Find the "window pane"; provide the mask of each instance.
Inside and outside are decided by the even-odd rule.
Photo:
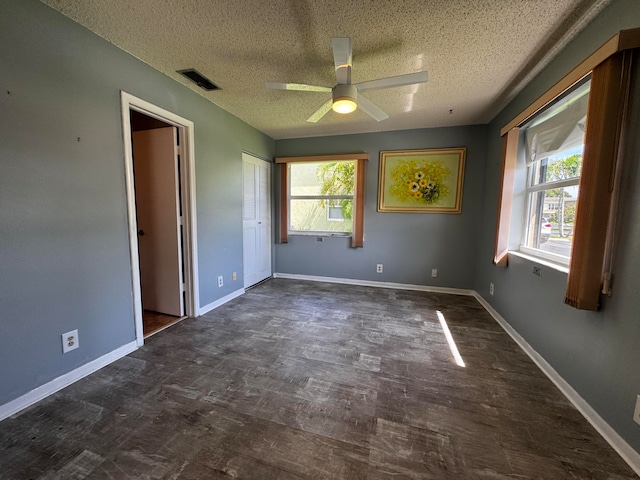
[[[572,178],[579,176],[580,165],[565,160],[572,156],[581,154],[587,118],[587,112],[591,82],[588,78],[533,117],[531,121],[521,129],[526,140],[526,163],[535,170],[530,177],[533,185]],[[556,161],[560,159],[565,161],[561,166]]]
[[[300,200],[292,199],[290,202],[290,230],[295,231],[343,232],[348,233],[352,233],[352,226],[353,200]]]
[[[536,115],[522,128],[526,143],[526,161],[528,169],[528,207],[526,211],[524,235],[522,245],[545,253],[548,258],[562,263],[567,262],[571,254],[574,220],[578,195],[578,185],[581,172],[584,146],[584,136],[591,83],[591,78],[587,77]],[[545,189],[536,192],[539,188]]]
[[[578,196],[578,186],[572,186],[563,188],[547,190],[531,194],[530,214],[528,219],[527,232],[525,246],[565,257],[570,257],[577,200]]]
[[[298,162],[289,164],[290,172],[290,196],[313,195],[353,195],[354,189],[354,183],[355,161],[337,161],[335,162]]]
[[[532,170],[531,175],[531,185],[536,185],[571,179],[578,179],[580,175],[582,166],[582,161],[583,145],[581,144],[571,149],[561,152],[542,160],[534,163],[528,167]]]

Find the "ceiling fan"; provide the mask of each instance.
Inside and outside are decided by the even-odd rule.
[[[292,83],[276,83],[270,82],[266,83],[266,87],[272,89],[290,90],[332,93],[332,98],[327,101],[306,120],[315,124],[332,109],[338,113],[345,114],[350,113],[359,108],[377,121],[385,120],[389,116],[375,105],[360,94],[366,91],[390,88],[427,82],[428,78],[427,71],[390,77],[353,84],[351,82],[352,54],[352,42],[350,38],[332,38],[333,52],[337,83],[333,88],[329,87]]]

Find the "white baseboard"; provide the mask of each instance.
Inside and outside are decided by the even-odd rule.
[[[321,282],[344,284],[363,286],[369,286],[383,288],[420,291],[439,293],[443,293],[459,295],[474,295],[475,291],[469,290],[443,287],[409,284],[386,282],[344,278],[317,276],[296,274],[280,273],[274,273],[274,278],[279,278],[303,280]]]
[[[197,316],[201,316],[226,303],[244,294],[246,290],[242,289],[239,289],[205,306],[199,308],[198,311]]]
[[[17,413],[73,383],[117,360],[125,356],[139,348],[136,341],[134,341],[75,369],[7,403],[0,406],[0,421]],[[236,291],[208,305],[199,309],[198,315],[202,315],[227,302],[245,293],[243,288]]]
[[[474,291],[474,296],[486,310],[554,384],[586,419],[636,473],[640,476],[640,454],[633,449],[570,385],[558,373],[521,335],[479,294]]]
[[[54,379],[47,383],[5,404],[0,406],[0,421],[5,419],[34,404],[48,396],[83,378],[134,351],[139,347],[135,340],[113,351],[79,367],[74,370]]]

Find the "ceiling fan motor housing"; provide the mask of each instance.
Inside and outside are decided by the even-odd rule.
[[[332,90],[333,101],[332,108],[335,112],[346,114],[354,111],[357,107],[357,96],[358,94],[357,87],[353,85],[341,84],[337,84]]]

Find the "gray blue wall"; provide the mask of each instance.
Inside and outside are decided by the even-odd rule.
[[[120,91],[125,91],[195,122],[196,183],[200,297],[201,307],[243,287],[242,271],[241,158],[242,149],[266,158],[274,157],[274,141],[175,81],[163,75],[36,0],[4,0],[0,17],[0,367],[0,405],[135,339],[126,206]],[[61,352],[61,333],[79,329],[80,348],[63,356]],[[225,288],[217,288],[216,276],[225,275]],[[240,274],[236,282],[230,281],[233,270]]]
[[[543,266],[541,279],[532,275],[533,262],[512,256],[508,269],[492,266],[493,243],[500,171],[501,142],[499,130],[529,104],[620,29],[640,27],[640,4],[635,0],[616,0],[574,41],[489,125],[487,166],[483,189],[485,194],[478,248],[475,288],[631,446],[640,452],[640,427],[632,421],[636,395],[640,394],[640,249],[640,186],[639,182],[640,146],[638,139],[640,120],[640,75],[637,67],[635,74],[631,127],[624,157],[627,169],[621,206],[618,243],[614,269],[614,292],[612,297],[606,298],[600,312],[584,312],[575,310],[563,304],[567,275]],[[490,281],[495,284],[495,295],[490,297],[488,290]]]
[[[317,242],[315,237],[294,235],[289,237],[289,243],[276,245],[276,262],[274,271],[280,273],[314,275],[376,281],[460,288],[472,288],[474,284],[474,267],[476,255],[476,233],[480,227],[486,145],[486,125],[460,127],[398,131],[328,137],[282,140],[276,142],[277,156],[284,156],[366,152],[369,156],[366,174],[364,227],[364,248],[350,249],[350,238],[325,238],[325,242]],[[461,214],[428,214],[377,212],[379,155],[381,150],[396,150],[451,147],[467,147]],[[381,275],[375,272],[378,263],[384,264],[384,271]],[[438,278],[431,278],[431,268],[438,268]]]

